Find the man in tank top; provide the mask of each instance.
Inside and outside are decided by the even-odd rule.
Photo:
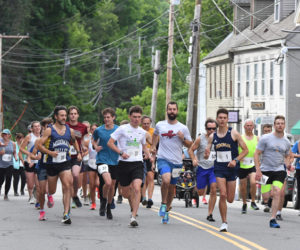
[[[248,154],[248,149],[239,132],[235,130],[228,126],[228,110],[222,108],[217,111],[217,118],[218,128],[216,132],[210,135],[207,147],[205,151],[205,158],[208,159],[211,151],[211,146],[213,145],[216,152],[216,158],[214,162],[214,171],[216,178],[218,187],[220,191],[219,208],[222,221],[220,229],[221,232],[227,232],[228,228],[227,219],[227,205],[226,201],[232,203],[234,199],[235,192],[236,186],[236,179],[238,174],[239,164],[242,159]],[[241,154],[238,154],[238,144],[242,149]]]

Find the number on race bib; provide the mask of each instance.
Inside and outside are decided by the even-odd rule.
[[[137,148],[131,148],[127,150],[127,154],[131,157],[137,157],[139,153],[139,149]]]
[[[2,160],[6,162],[10,162],[12,159],[12,155],[10,154],[6,154],[2,155]]]
[[[215,161],[216,159],[216,152],[213,151],[212,153],[211,151],[208,159],[208,161]]]
[[[58,153],[57,157],[54,157],[53,159],[53,163],[61,163],[67,161],[66,156],[66,152],[58,152]]]
[[[228,162],[232,161],[231,152],[232,151],[217,151],[217,162]]]
[[[180,168],[173,168],[172,171],[172,178],[178,178],[180,175],[182,169]]]
[[[243,164],[246,165],[254,165],[254,158],[252,157],[245,157],[243,160]]]
[[[267,181],[268,181],[269,177],[265,175],[262,175],[261,179],[258,181],[256,182],[262,185],[266,185]]]
[[[101,176],[101,174],[109,172],[109,169],[107,164],[101,164],[103,165],[99,165],[98,168],[98,172]]]

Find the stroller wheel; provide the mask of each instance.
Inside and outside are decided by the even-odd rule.
[[[190,199],[190,193],[189,192],[185,192],[184,196],[185,200],[185,206],[186,208],[189,207]]]

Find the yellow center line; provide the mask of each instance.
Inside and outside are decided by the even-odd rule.
[[[177,212],[171,211],[169,213],[170,216],[175,218],[177,219],[178,217],[177,216],[182,216],[180,217],[184,218],[202,225],[206,227],[210,228],[214,230],[219,231],[219,228],[213,226],[209,224],[205,223],[201,221]],[[227,232],[226,231],[226,235],[236,239],[249,245],[257,249],[261,250],[265,250],[267,249],[255,243],[237,235]],[[210,233],[213,232],[213,234],[219,237],[221,235],[205,228],[204,230]],[[153,211],[159,211],[159,208],[154,206],[152,208]],[[191,223],[185,220],[181,220],[188,224],[193,225]],[[224,232],[221,233],[224,234]],[[241,246],[245,247],[242,245],[241,245]],[[221,236],[220,238],[222,238]]]

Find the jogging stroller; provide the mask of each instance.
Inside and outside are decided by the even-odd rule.
[[[184,159],[183,162],[183,166],[180,173],[179,172],[179,177],[176,184],[176,198],[185,200],[185,207],[192,207],[192,199],[196,199],[196,206],[199,207],[199,197],[197,191],[195,190],[196,184],[196,175],[194,171],[194,168],[190,159]]]

